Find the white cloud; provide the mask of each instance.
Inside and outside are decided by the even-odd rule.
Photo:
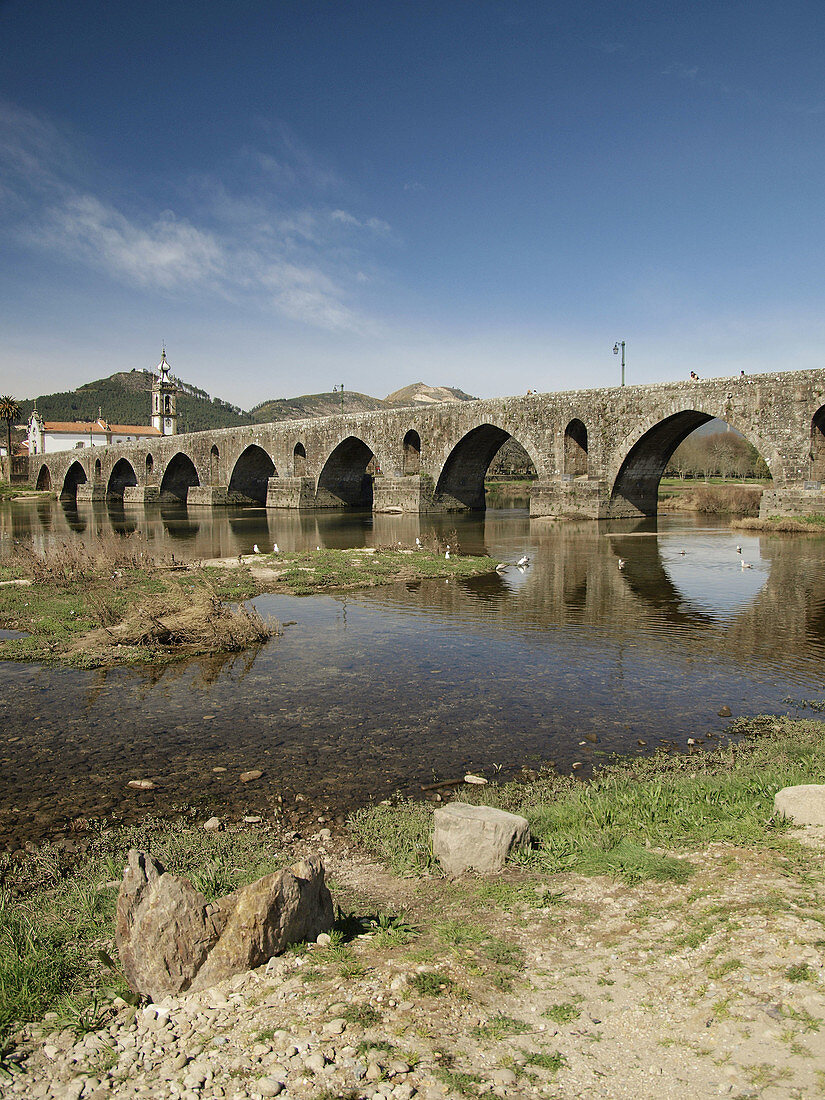
[[[314,179],[327,189],[339,182],[333,173],[318,166],[293,138],[282,143],[295,154],[295,164],[284,163],[265,153],[245,160],[257,161],[260,173],[246,173],[247,191],[238,195],[215,177],[199,176],[182,188],[180,206],[191,205],[191,217],[174,210],[138,211],[88,185],[92,172],[79,167],[70,144],[60,138],[54,125],[0,101],[0,228],[26,244],[107,273],[113,278],[135,286],[183,293],[208,292],[254,304],[301,323],[330,330],[374,331],[375,325],[360,314],[354,299],[363,281],[364,257],[358,251],[391,231],[388,223],[377,217],[360,218],[344,210],[306,203],[307,180]],[[284,194],[295,182],[302,183],[300,204],[290,204]],[[341,243],[341,229],[347,229],[346,248]]]
[[[156,285],[166,289],[215,282],[225,273],[225,260],[221,246],[212,236],[175,217],[171,211],[166,211],[146,228],[137,225],[93,196],[86,194],[69,196],[61,205],[48,209],[40,230],[33,231],[31,239],[43,246],[76,256],[116,277],[144,286]]]

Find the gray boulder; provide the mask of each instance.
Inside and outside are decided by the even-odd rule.
[[[528,822],[525,818],[491,807],[454,802],[434,811],[433,853],[449,877],[455,877],[469,870],[485,873],[501,871],[508,856],[518,849],[527,849],[530,841]]]
[[[784,815],[798,825],[825,826],[825,784],[807,784],[783,788],[776,793],[774,800],[775,811]]]
[[[147,853],[131,850],[118,899],[115,940],[128,984],[136,992],[148,995],[154,1000],[189,989],[206,989],[227,977],[261,965],[292,942],[313,939],[333,926],[332,898],[324,882],[324,866],[317,856],[271,874],[211,904],[185,878],[169,873]]]

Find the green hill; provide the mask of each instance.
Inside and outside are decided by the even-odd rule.
[[[383,400],[353,391],[321,393],[266,401],[247,412],[171,375],[178,388],[177,408],[179,433],[183,433],[249,424],[337,415],[341,413],[360,413],[384,409],[402,404],[427,405],[441,401],[473,400],[460,390],[426,386],[419,382]],[[149,425],[150,419],[150,393],[154,375],[150,371],[120,372],[81,386],[76,390],[50,394],[18,402],[21,412],[20,423],[27,422],[35,405],[46,421],[95,421],[100,414],[111,424]]]
[[[124,372],[80,386],[77,390],[40,396],[34,400],[20,401],[21,421],[28,420],[35,403],[40,414],[48,421],[94,421],[101,413],[109,423],[147,425],[150,421],[150,396],[153,374],[136,370],[131,372]],[[181,433],[248,424],[253,422],[253,417],[248,413],[217,398],[211,399],[205,392],[175,378],[179,391],[177,402],[178,429]]]

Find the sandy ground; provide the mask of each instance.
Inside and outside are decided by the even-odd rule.
[[[317,837],[292,842],[295,856],[322,849],[334,899],[346,914],[404,914],[403,927],[361,935],[342,947],[313,945],[303,954],[287,954],[268,967],[234,979],[206,996],[170,998],[161,1011],[127,1009],[83,1039],[52,1021],[26,1032],[24,1072],[6,1086],[8,1095],[31,1097],[171,1096],[185,1098],[323,1097],[430,1098],[477,1096],[683,1100],[707,1097],[807,1098],[825,1095],[825,884],[821,847],[755,852],[717,843],[684,855],[696,868],[688,883],[627,883],[575,875],[544,877],[511,870],[500,876],[397,878],[340,839]]]

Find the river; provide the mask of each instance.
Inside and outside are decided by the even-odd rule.
[[[4,662],[0,720],[0,846],[10,847],[80,827],[79,819],[132,820],[146,812],[169,813],[188,808],[197,815],[334,818],[365,802],[471,771],[506,778],[549,761],[585,776],[593,762],[614,751],[648,753],[661,744],[685,751],[689,738],[713,742],[730,724],[717,713],[727,705],[735,716],[771,713],[817,716],[802,700],[819,701],[825,693],[825,539],[737,532],[721,521],[682,515],[647,521],[602,524],[530,520],[524,507],[467,516],[373,516],[367,513],[297,513],[259,509],[191,510],[178,506],[68,508],[55,501],[6,503],[0,506],[0,554],[19,538],[40,546],[136,529],[183,560],[249,553],[256,542],[265,549],[407,544],[429,531],[452,532],[461,550],[512,562],[528,554],[530,566],[463,582],[427,582],[305,598],[263,596],[254,601],[263,615],[283,623],[283,632],[258,650],[230,658],[193,660],[163,669],[80,671]],[[125,786],[130,779],[152,779],[156,789],[137,792]],[[240,772],[261,769],[261,779],[244,785]]]

